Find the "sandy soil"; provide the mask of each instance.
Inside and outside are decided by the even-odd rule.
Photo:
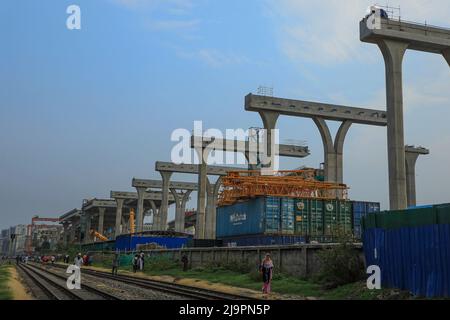
[[[8,287],[10,288],[13,294],[13,300],[32,300],[34,299],[30,293],[25,287],[22,283],[22,281],[15,267],[10,267],[9,270],[11,275],[10,279],[8,283]]]

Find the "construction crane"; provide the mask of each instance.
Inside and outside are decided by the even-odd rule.
[[[90,231],[93,236],[102,241],[108,241],[109,239],[105,236],[94,230],[92,230]]]
[[[227,176],[222,177],[222,188],[219,197],[218,205],[221,206],[231,205],[239,201],[261,196],[272,196],[277,197],[300,198],[335,199],[339,195],[346,200],[348,187],[344,184],[318,181],[316,177],[317,170],[311,169],[303,170],[281,171],[274,172],[270,175],[261,175],[261,171],[237,171],[229,172]]]
[[[61,219],[57,218],[42,218],[37,215],[36,215],[32,217],[32,219],[31,224],[27,225],[26,249],[27,254],[32,254],[32,240],[34,232],[36,228],[44,228],[51,227],[54,225],[37,225],[36,222],[54,222],[59,223]]]
[[[131,208],[130,211],[129,221],[130,233],[133,234],[135,233],[135,212],[133,208]]]

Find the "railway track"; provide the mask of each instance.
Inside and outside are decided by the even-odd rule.
[[[35,265],[25,264],[22,263],[17,266],[22,271],[23,271],[44,294],[48,298],[52,300],[120,300],[119,298],[111,294],[85,284],[82,285],[80,290],[70,290],[66,285],[67,278],[61,275],[39,267]]]
[[[83,273],[100,278],[117,281],[141,288],[159,291],[176,295],[191,299],[200,300],[247,300],[254,299],[246,296],[226,293],[225,293],[212,290],[165,282],[141,278],[125,275],[120,275],[114,276],[107,272],[100,271],[89,269],[82,269],[82,273]],[[54,267],[61,268],[67,268],[66,265],[55,264]]]

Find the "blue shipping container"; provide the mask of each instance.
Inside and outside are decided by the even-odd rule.
[[[281,245],[286,245],[305,244],[305,238],[301,236],[292,236],[288,235],[284,236],[274,235],[273,236],[267,235],[256,235],[252,236],[241,236],[225,238],[222,239],[223,243],[223,246],[228,247],[260,246]]]
[[[295,232],[295,200],[290,198],[282,198],[281,201],[281,232],[284,234],[294,234]]]
[[[246,235],[270,233],[278,233],[280,230],[280,198],[272,197],[262,197],[228,206],[217,208],[216,229],[216,237],[219,239],[226,237],[241,235]]]
[[[367,215],[367,214],[380,212],[380,203],[372,202],[371,202],[352,201],[353,229],[353,233],[355,237],[360,239],[362,237],[361,224],[361,219]]]

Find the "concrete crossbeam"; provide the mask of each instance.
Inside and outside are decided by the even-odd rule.
[[[338,105],[313,102],[272,97],[249,94],[245,99],[245,110],[257,112],[274,112],[283,115],[312,118],[320,118],[325,120],[344,121],[349,120],[355,123],[379,126],[387,126],[387,116],[385,111],[379,110],[360,108]]]
[[[158,180],[140,179],[133,178],[132,182],[132,186],[135,187],[143,187],[151,189],[161,189],[163,186],[163,182],[162,180]],[[197,183],[183,182],[179,182],[171,181],[169,185],[170,190],[171,189],[184,190],[189,190],[193,191],[197,190]]]
[[[183,164],[176,164],[169,162],[156,162],[155,167],[156,171],[164,172],[164,171],[176,173],[199,174],[199,165]],[[207,165],[207,175],[221,176],[225,176],[231,171],[245,171],[249,169],[245,168],[216,166]]]
[[[238,152],[243,153],[246,155],[252,152],[249,147],[249,141],[230,140],[224,139],[219,139],[215,138],[213,142],[209,137],[199,137],[191,136],[191,148],[196,148],[196,139],[202,139],[202,148],[208,148],[214,150],[230,152]],[[274,146],[280,151],[276,155],[288,157],[299,158],[304,158],[310,155],[309,148],[305,146],[288,145],[284,144]]]
[[[111,198],[118,199],[133,200],[137,200],[138,198],[138,193],[132,192],[125,192],[111,191],[110,196],[111,194]],[[162,192],[156,192],[149,191],[151,192],[146,191],[144,195],[144,200],[148,200],[161,201],[162,199]],[[169,196],[169,201],[174,201],[174,200],[173,196]]]

